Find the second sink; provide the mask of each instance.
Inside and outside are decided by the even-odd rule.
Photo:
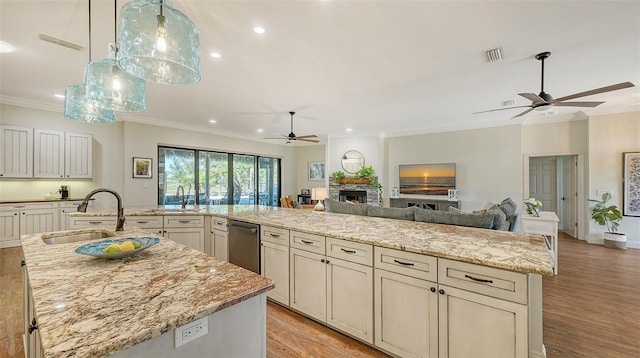
[[[42,239],[45,244],[61,244],[92,240],[104,238],[113,237],[113,234],[104,230],[99,231],[94,231],[88,232],[84,231],[80,232],[70,232],[59,235],[53,236],[49,236]]]

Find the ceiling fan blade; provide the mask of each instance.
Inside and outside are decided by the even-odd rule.
[[[538,95],[533,93],[519,93],[519,95],[530,100],[532,103],[534,105],[542,103],[546,103],[546,101]]]
[[[528,106],[519,106],[503,108],[490,110],[475,112],[471,113],[473,114],[476,114],[492,112],[505,110],[517,108],[524,108],[531,107],[530,105]]]
[[[279,138],[278,137],[262,138],[260,139],[276,139],[280,140],[282,139],[286,139],[289,137],[283,136]]]
[[[535,108],[531,108],[527,110],[526,110],[511,118],[512,119],[523,116],[524,115],[528,113],[534,109]]]
[[[319,140],[311,139],[309,139],[298,137],[295,139],[298,140],[308,142],[319,143]]]
[[[635,86],[630,82],[624,82],[616,84],[595,89],[583,92],[578,93],[571,95],[555,99],[553,102],[554,103],[560,102],[577,98],[607,92],[614,91]]]
[[[595,107],[601,104],[606,103],[604,102],[560,102],[558,103],[553,103],[554,106],[562,106],[581,107]]]
[[[307,138],[317,138],[317,135],[305,135],[303,136],[299,136],[295,137],[298,139]]]

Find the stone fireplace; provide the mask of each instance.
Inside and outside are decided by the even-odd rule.
[[[365,190],[340,190],[339,193],[339,201],[343,202],[366,203],[367,201],[367,191]]]
[[[366,203],[377,206],[379,205],[379,193],[377,185],[363,184],[338,184],[331,182],[329,188],[329,198],[339,201],[348,201]]]

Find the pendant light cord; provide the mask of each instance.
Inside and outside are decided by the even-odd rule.
[[[88,11],[89,17],[88,21],[89,31],[88,30],[89,38],[89,62],[91,62],[92,58],[92,52],[91,54],[92,49],[92,45],[91,22],[91,0],[89,0],[88,3]]]
[[[114,0],[114,44],[117,44],[117,0]],[[117,52],[117,49],[116,50]]]

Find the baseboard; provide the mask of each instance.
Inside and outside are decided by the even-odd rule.
[[[590,234],[586,236],[586,240],[585,241],[590,244],[604,245],[604,239],[602,235],[603,234],[598,235],[594,235]],[[629,241],[628,239],[626,247],[628,248],[635,249],[640,249],[640,241]]]

